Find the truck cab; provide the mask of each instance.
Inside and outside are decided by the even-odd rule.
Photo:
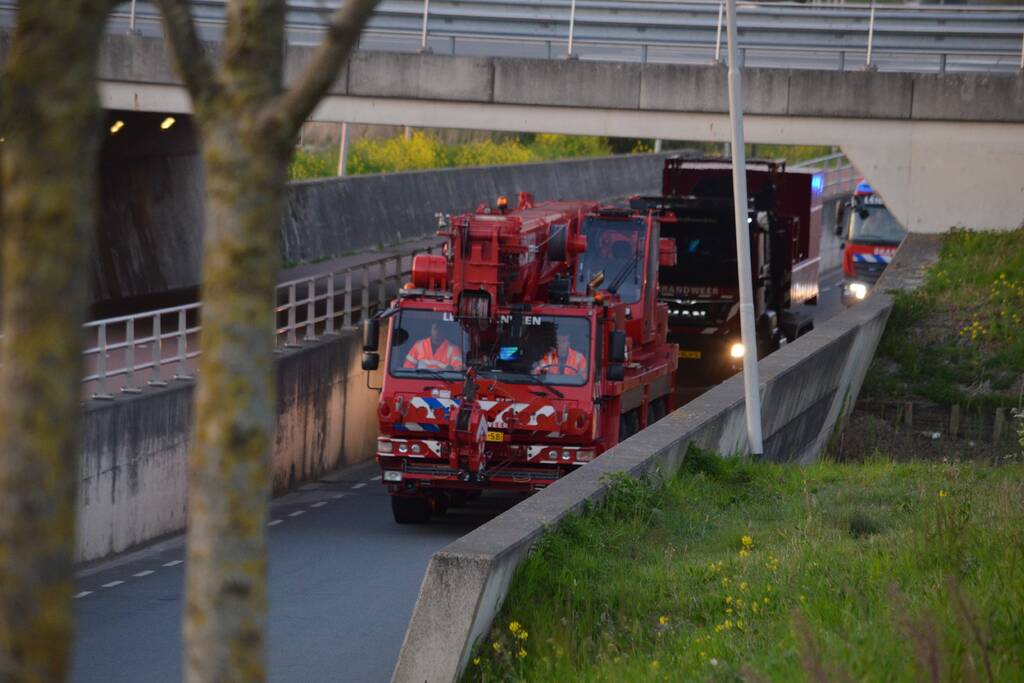
[[[906,230],[896,219],[885,205],[881,197],[875,193],[868,182],[861,180],[849,201],[839,205],[837,212],[837,231],[843,241],[842,265],[844,277],[842,297],[844,305],[849,306],[865,298],[895,254],[897,249],[906,235]]]
[[[383,379],[377,412],[379,431],[376,453],[397,523],[421,523],[486,491],[499,490],[528,494],[551,484],[673,409],[676,346],[667,343],[667,312],[656,300],[658,268],[663,249],[652,220],[588,202],[552,202],[536,204],[524,193],[516,208],[480,206],[475,213],[445,218],[439,234],[448,238],[444,255],[420,255],[414,259],[412,277],[389,308],[367,325],[363,369],[378,369],[381,322],[385,322]]]

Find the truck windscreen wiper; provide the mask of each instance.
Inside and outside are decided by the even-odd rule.
[[[616,294],[618,289],[624,281],[626,277],[635,267],[639,260],[640,252],[638,251],[633,258],[616,276],[607,290],[612,294]]]
[[[502,370],[490,370],[496,374],[514,377],[526,380],[531,384],[537,384],[543,387],[549,393],[558,398],[564,398],[564,394],[554,387],[545,383],[542,379],[542,375],[534,375],[523,372],[518,372]]]

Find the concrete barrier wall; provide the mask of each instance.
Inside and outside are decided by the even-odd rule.
[[[101,559],[185,528],[187,498],[187,454],[191,441],[194,382],[180,382],[164,389],[147,389],[144,393],[107,402],[91,401],[86,408],[80,463],[75,560],[81,562]],[[366,374],[360,367],[361,337],[350,331],[286,353],[277,358],[278,414],[272,468],[273,492],[278,493],[315,478],[339,466],[363,460],[372,455],[377,434],[375,409],[377,394],[366,387]]]
[[[285,263],[301,263],[433,234],[437,224],[435,214],[468,211],[485,201],[493,202],[498,195],[506,195],[513,201],[517,192],[530,191],[537,200],[587,198],[601,199],[660,189],[662,161],[668,154],[648,154],[501,166],[448,169],[296,182],[291,184],[287,208],[281,231],[282,257]]]
[[[729,455],[746,451],[746,443],[742,377],[737,375],[573,473],[436,553],[430,561],[393,677],[396,683],[441,683],[455,680],[466,663],[476,639],[486,633],[503,600],[516,567],[547,528],[606,494],[608,474],[623,473],[635,476],[654,468],[675,471],[691,444]],[[851,410],[893,305],[889,296],[878,292],[859,305],[822,324],[811,333],[759,362],[766,456],[776,461],[809,462],[818,457],[840,415]],[[880,288],[915,287],[923,268],[937,257],[938,241],[932,236],[913,235],[904,244]]]
[[[503,193],[513,198],[518,191],[532,191],[537,199],[602,198],[652,191],[659,186],[663,154],[623,156],[503,166],[446,169],[291,182],[280,233],[282,265],[293,265],[321,260],[432,234],[438,225],[434,214],[466,211]],[[179,145],[171,152],[116,154],[112,151],[104,156],[101,216],[97,229],[97,252],[93,277],[96,302],[112,301],[198,287],[200,274],[205,197],[203,165],[197,151],[189,149],[188,135],[195,136],[185,121]]]

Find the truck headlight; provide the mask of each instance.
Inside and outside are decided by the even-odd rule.
[[[855,282],[849,285],[849,289],[851,293],[856,299],[861,300],[865,299],[868,290],[866,284]]]
[[[380,453],[392,453],[393,449],[392,443],[389,439],[383,438],[378,438],[377,443],[377,451]]]
[[[402,481],[402,472],[398,470],[383,470],[383,480],[387,482],[398,482]]]
[[[741,343],[733,343],[730,348],[730,356],[733,358],[743,358],[745,354],[745,346]]]

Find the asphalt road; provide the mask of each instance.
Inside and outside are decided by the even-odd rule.
[[[424,526],[399,526],[392,521],[389,503],[374,463],[365,463],[341,471],[273,502],[269,522],[270,576],[269,681],[326,681],[381,682],[389,680],[427,563],[432,553],[509,507],[515,498],[483,499]],[[181,603],[184,573],[184,541],[180,536],[140,552],[80,572],[74,610],[77,626],[71,681],[78,683],[179,682],[181,678]],[[840,292],[841,273],[833,272],[822,277],[819,305],[804,309],[821,322],[841,311]]]
[[[484,499],[424,526],[399,526],[392,521],[389,502],[374,462],[345,469],[273,502],[269,522],[270,578],[269,681],[386,681],[390,677],[427,563],[432,553],[512,505],[515,498]],[[76,629],[71,680],[76,682],[177,683],[181,680],[181,604],[184,576],[184,539],[178,537],[149,549],[80,573],[75,604]]]

